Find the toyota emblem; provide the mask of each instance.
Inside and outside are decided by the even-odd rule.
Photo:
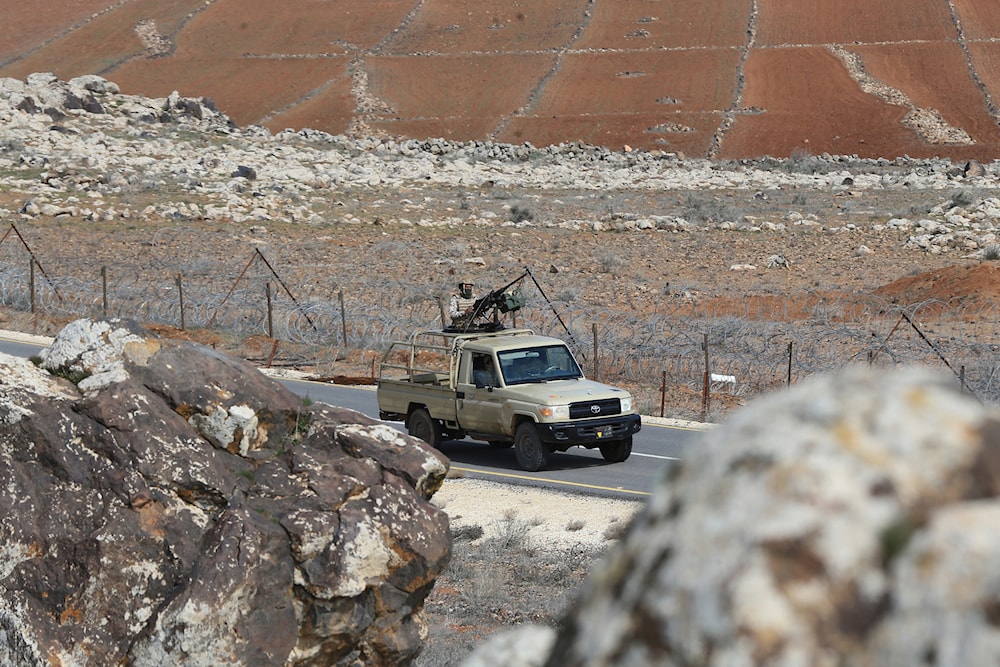
[[[590,406],[590,410],[593,414],[597,414],[601,412],[601,408],[600,405],[595,405]]]

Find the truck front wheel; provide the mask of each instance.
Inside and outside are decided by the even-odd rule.
[[[440,446],[442,438],[442,429],[440,423],[432,418],[426,409],[420,408],[413,411],[410,415],[407,421],[407,427],[409,435],[416,437],[426,442],[436,449]]]
[[[622,462],[629,458],[632,450],[632,437],[629,436],[621,440],[611,441],[600,445],[599,448],[603,458],[610,463],[617,463]]]
[[[548,461],[549,448],[541,441],[534,422],[523,422],[517,428],[515,434],[515,454],[519,465],[525,470],[535,472],[545,467]]]

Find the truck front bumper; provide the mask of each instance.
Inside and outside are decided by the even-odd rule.
[[[571,445],[591,445],[605,441],[618,440],[632,435],[641,429],[641,415],[625,415],[613,417],[575,422],[537,423],[537,430],[542,441],[548,444]]]

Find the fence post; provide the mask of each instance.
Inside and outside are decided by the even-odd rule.
[[[185,310],[182,279],[181,274],[177,274],[175,281],[178,291],[180,314],[180,328],[183,332],[185,329]]]
[[[35,287],[35,262],[33,258],[29,260],[29,288],[30,310],[31,314],[35,314],[36,310]]]
[[[440,312],[441,324],[442,329],[445,329],[448,325],[442,299],[439,295],[436,299],[438,307]],[[345,344],[346,347],[346,341]]]
[[[665,396],[666,392],[667,370],[662,370],[661,395],[660,416],[662,419],[665,415]]]
[[[960,369],[960,391],[963,395],[965,393],[966,385],[966,379],[965,366],[963,365]]]
[[[339,304],[340,308],[342,325],[342,339],[344,347],[347,347],[346,315],[343,292],[341,289],[338,293]],[[442,311],[442,317],[443,315],[443,309]]]
[[[593,365],[593,377],[594,381],[599,381],[598,347],[598,330],[597,323],[592,323],[593,349],[593,356],[594,360]]]
[[[710,390],[709,386],[710,382],[709,351],[707,333],[702,336],[703,338],[704,361],[705,365],[703,380],[702,405],[702,414],[701,421],[704,422],[706,421],[710,406]]]
[[[272,337],[273,341],[272,349],[271,350],[266,363],[266,368],[271,368],[273,360],[277,352],[279,345],[279,341]]]
[[[108,316],[107,282],[107,266],[101,266],[102,288],[102,307],[103,317],[107,318]]]
[[[788,356],[787,375],[786,386],[790,386],[791,382],[792,370],[792,357],[793,343],[789,340],[788,347]]]
[[[266,285],[267,319],[267,326],[268,336],[273,339],[274,338],[273,333],[272,305],[271,298],[271,286],[269,281]]]

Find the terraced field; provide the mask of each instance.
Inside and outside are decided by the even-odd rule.
[[[833,153],[865,157],[934,156],[992,161],[1000,148],[1000,8],[994,0],[731,0],[703,4],[676,0],[528,0],[457,3],[446,0],[290,1],[277,6],[264,0],[54,0],[44,3],[4,3],[0,8],[0,76],[24,77],[32,72],[51,71],[63,79],[94,72],[120,83],[124,92],[165,97],[175,90],[186,96],[206,96],[240,125],[261,124],[273,130],[310,127],[338,134],[485,140],[543,145],[574,141],[723,158]]]

